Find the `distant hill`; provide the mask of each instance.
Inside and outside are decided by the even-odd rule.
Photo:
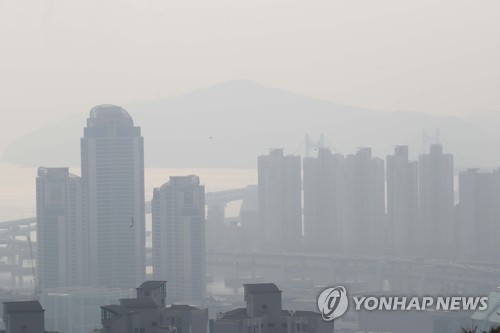
[[[141,126],[145,142],[145,158],[147,166],[166,167],[226,167],[247,168],[256,166],[256,156],[266,153],[271,147],[283,147],[290,153],[304,155],[304,138],[307,133],[315,140],[323,132],[329,144],[338,152],[345,154],[354,152],[357,147],[373,147],[375,156],[384,157],[392,151],[394,145],[408,144],[414,157],[422,151],[421,133],[424,128],[431,132],[439,127],[444,149],[454,154],[457,167],[486,167],[500,165],[499,140],[500,118],[497,113],[486,113],[481,115],[461,118],[455,117],[439,117],[417,112],[385,112],[322,101],[274,88],[268,88],[246,79],[222,83],[178,97],[133,103],[125,106],[134,119],[135,124]],[[45,165],[50,166],[79,165],[79,142],[88,112],[43,127],[20,138],[7,148],[2,161],[31,166]]]

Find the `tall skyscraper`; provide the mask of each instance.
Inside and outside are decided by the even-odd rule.
[[[154,189],[152,204],[153,224],[152,228],[153,242],[153,271],[155,279],[168,281],[167,286],[167,302],[203,302],[205,293],[205,197],[204,187],[197,176],[170,177],[170,181],[160,187]]]
[[[498,216],[495,220],[495,207],[498,203],[493,201],[494,197],[495,186],[494,173],[486,172],[481,172],[476,169],[470,169],[459,174],[459,203],[456,208],[457,235],[456,244],[458,255],[464,259],[485,259],[489,258],[499,250],[497,236],[500,230]]]
[[[397,146],[394,151],[394,155],[387,156],[387,186],[388,238],[391,252],[396,255],[411,255],[415,253],[417,243],[415,237],[418,229],[418,162],[408,160],[408,146]]]
[[[82,176],[87,199],[89,234],[89,269],[92,285],[107,287],[123,287],[130,288],[145,280],[145,230],[144,167],[143,140],[140,127],[134,126],[133,120],[126,110],[118,106],[110,105],[101,105],[93,108],[90,113],[81,143]]]
[[[290,155],[284,156],[283,149],[273,149],[268,156],[258,156],[259,215],[263,242],[268,248],[286,250],[292,250],[296,251],[300,249],[302,244],[302,219],[301,196],[301,161],[299,156],[294,156]]]
[[[443,149],[441,145],[433,144],[430,148],[430,154],[424,154],[419,156],[419,202],[420,206],[419,223],[420,227],[419,238],[420,249],[422,254],[427,255],[452,255],[454,251],[455,232],[454,223],[454,180],[453,157],[451,154],[443,154]]]
[[[385,208],[385,183],[384,160],[372,157],[371,148],[361,148],[353,155],[347,156],[345,168],[346,172],[345,201],[345,207],[346,211],[345,216],[344,235],[348,250],[353,253],[367,253],[382,252],[386,247],[387,234]]]
[[[69,173],[68,168],[49,168],[39,167],[36,181],[37,221],[38,263],[37,267],[38,281],[41,288],[51,288],[67,286],[85,285],[89,283],[88,266],[88,246],[87,225],[84,196],[83,195],[81,178]]]
[[[311,251],[336,251],[337,253],[343,249],[342,242],[343,218],[344,164],[345,160],[343,156],[339,154],[333,155],[328,148],[320,148],[318,152],[318,157],[314,158],[310,157],[303,159],[304,221],[304,238],[306,248]]]

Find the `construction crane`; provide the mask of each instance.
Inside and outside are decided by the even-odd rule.
[[[34,290],[33,289],[34,297],[37,298],[38,297],[40,292],[39,287],[39,285],[36,273],[35,266],[35,262],[33,252],[32,242],[30,236],[27,236],[27,238],[29,245],[29,251],[31,260],[31,264],[32,270]]]

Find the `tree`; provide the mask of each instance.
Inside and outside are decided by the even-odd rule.
[[[488,331],[478,331],[477,327],[473,327],[469,329],[462,328],[460,332],[461,333],[500,333],[500,327],[492,328]]]

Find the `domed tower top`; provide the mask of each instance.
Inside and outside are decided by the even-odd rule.
[[[132,117],[130,115],[125,109],[119,106],[108,104],[96,106],[90,110],[90,116],[87,120],[87,127],[132,127],[134,126]]]

